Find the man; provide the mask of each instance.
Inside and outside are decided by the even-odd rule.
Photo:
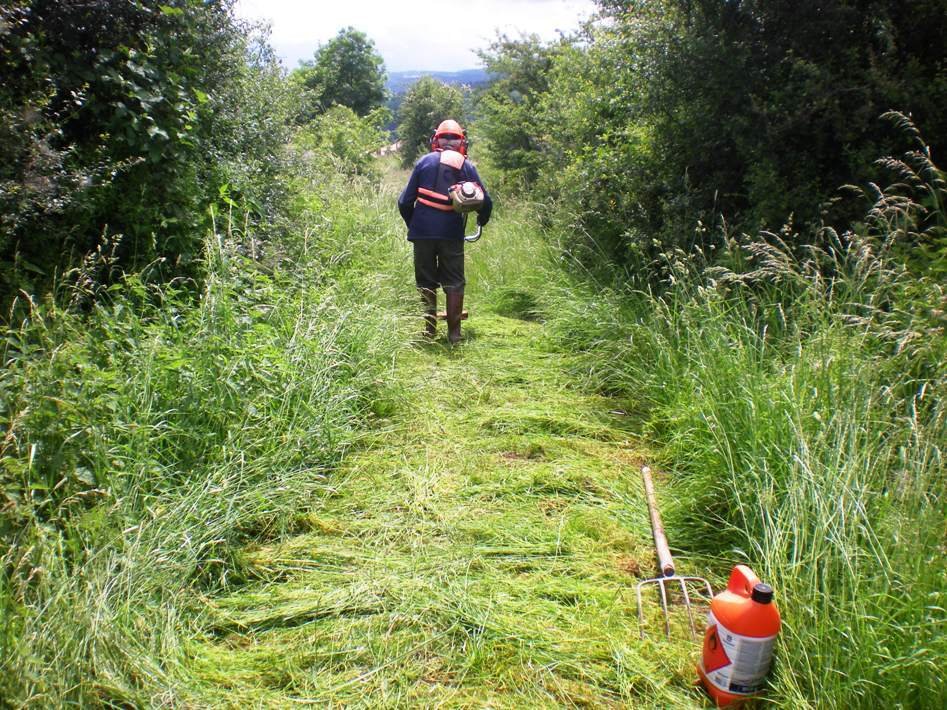
[[[464,131],[457,121],[448,119],[440,123],[431,140],[431,152],[418,160],[407,184],[398,201],[399,210],[408,228],[408,240],[413,243],[416,284],[425,305],[426,336],[435,337],[437,321],[437,287],[445,291],[449,342],[456,345],[461,339],[460,327],[465,283],[464,272],[464,216],[453,209],[450,188],[460,182],[471,181],[483,186],[476,169],[466,157],[467,144]],[[482,206],[477,213],[477,225],[484,226],[490,220],[492,201],[484,187]]]

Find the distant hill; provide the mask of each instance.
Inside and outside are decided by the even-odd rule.
[[[423,76],[430,76],[450,85],[467,85],[474,86],[485,83],[489,80],[487,72],[482,69],[470,69],[453,72],[425,71],[411,71],[389,72],[387,86],[393,97],[402,93]]]

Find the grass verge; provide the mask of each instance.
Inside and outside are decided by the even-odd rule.
[[[672,472],[673,505],[666,514],[673,538],[683,547],[734,562],[746,562],[775,587],[784,620],[771,700],[787,707],[940,707],[947,701],[947,688],[938,669],[946,660],[947,557],[944,553],[945,488],[943,450],[947,435],[944,404],[943,331],[910,304],[933,308],[943,293],[936,283],[914,279],[852,234],[835,249],[799,259],[792,249],[756,243],[734,249],[729,262],[747,264],[740,272],[672,264],[673,283],[661,294],[588,287],[568,289],[557,298],[549,325],[560,343],[581,355],[579,372],[595,387],[627,397],[666,467]]]
[[[300,206],[303,225],[295,249],[259,262],[243,255],[257,246],[247,234],[210,234],[206,242],[207,282],[200,294],[176,285],[152,287],[139,275],[128,276],[82,315],[51,303],[29,304],[29,318],[5,333],[0,389],[3,403],[0,600],[0,697],[16,705],[112,704],[142,706],[190,702],[185,648],[205,622],[203,595],[242,585],[250,574],[240,551],[249,540],[273,539],[300,526],[299,505],[320,490],[345,451],[355,444],[366,422],[396,396],[397,385],[387,377],[394,353],[405,343],[406,324],[393,289],[357,269],[366,258],[386,263],[396,258],[374,213],[353,208],[353,200],[322,190],[320,199]]]

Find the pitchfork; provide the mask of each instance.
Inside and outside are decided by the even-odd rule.
[[[696,630],[688,587],[688,583],[697,585],[700,593],[706,592],[707,600],[713,597],[711,585],[706,579],[699,577],[676,575],[674,561],[670,551],[657,505],[649,466],[644,466],[641,471],[649,509],[657,557],[662,576],[640,581],[637,586],[638,613],[640,638],[644,640],[644,616],[642,604],[642,587],[653,583],[659,588],[661,603],[665,620],[665,628],[667,639],[671,636],[667,584],[670,583],[680,585],[688,615],[692,639],[696,639]]]

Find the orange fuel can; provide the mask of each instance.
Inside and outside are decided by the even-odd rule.
[[[763,690],[771,662],[774,645],[781,624],[779,612],[773,600],[773,590],[769,585],[762,583],[748,566],[738,565],[733,568],[726,589],[714,597],[711,603],[703,646],[702,657],[697,669],[701,682],[719,707],[737,704],[758,694]]]

